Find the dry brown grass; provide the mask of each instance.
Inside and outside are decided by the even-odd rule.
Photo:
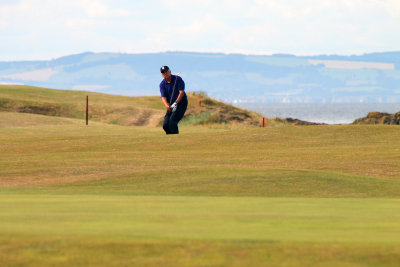
[[[86,92],[59,90],[22,86],[0,85],[0,111],[25,113],[47,115],[51,116],[81,119],[85,119],[85,111],[86,95],[89,95],[89,116],[90,120],[100,122],[128,126],[159,126],[165,113],[165,109],[160,98],[156,96],[152,97],[128,97]],[[203,94],[200,94],[188,92],[189,104],[184,120],[189,121],[194,118],[206,115],[207,119],[201,120],[201,124],[241,124],[249,126],[261,126],[262,116],[256,113],[237,108],[210,98]],[[283,123],[277,120],[267,119],[266,125]],[[201,107],[198,101],[202,102]]]

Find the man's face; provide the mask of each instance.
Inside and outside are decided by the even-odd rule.
[[[169,70],[166,72],[161,74],[165,80],[166,78],[167,80],[171,78],[171,71]]]

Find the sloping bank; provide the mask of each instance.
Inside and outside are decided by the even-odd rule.
[[[127,126],[161,126],[165,110],[159,96],[141,97],[133,97],[113,95],[82,91],[60,90],[20,85],[0,85],[0,112],[11,112],[37,114],[54,117],[59,117],[85,120],[86,96],[89,96],[89,120],[105,123]],[[198,93],[188,92],[189,102],[189,106],[181,125],[211,125],[215,124],[232,125],[238,125],[248,127],[260,127],[262,124],[263,116],[257,113],[236,107],[216,100],[209,97],[203,93]],[[315,125],[317,124],[289,118],[285,119],[277,118],[264,118],[265,125],[269,126],[290,124],[291,125]]]
[[[366,117],[360,118],[355,120],[352,124],[360,125],[363,124],[379,124],[396,125],[400,125],[400,112],[399,112],[392,114],[380,112],[370,112]]]

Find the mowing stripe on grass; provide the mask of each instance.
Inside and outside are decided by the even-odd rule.
[[[273,242],[329,242],[360,243],[367,242],[393,244],[400,244],[400,200],[390,199],[331,199],[285,198],[212,197],[134,196],[42,195],[0,195],[0,235],[21,236],[83,236],[167,239],[200,240],[239,240]]]

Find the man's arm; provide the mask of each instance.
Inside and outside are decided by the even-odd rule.
[[[184,95],[185,85],[185,83],[182,78],[178,76],[177,78],[178,80],[178,84],[177,84],[178,86],[179,94],[175,102],[178,103],[180,102]]]
[[[170,106],[166,98],[167,97],[162,97],[162,101],[164,104],[164,105],[168,111],[170,110]]]
[[[179,103],[183,97],[184,93],[184,91],[182,90],[180,90],[179,93],[177,100],[175,102]]]

